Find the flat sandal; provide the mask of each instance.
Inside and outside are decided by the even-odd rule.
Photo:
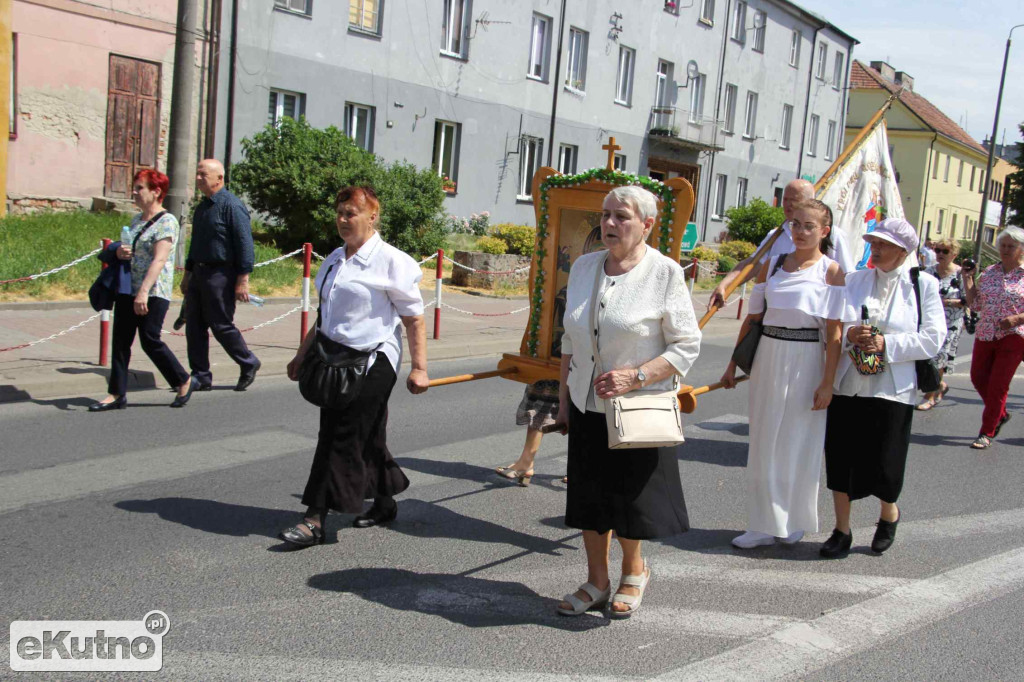
[[[611,585],[602,590],[588,582],[581,585],[578,590],[587,594],[591,600],[585,601],[576,596],[575,593],[565,595],[562,600],[570,604],[571,608],[565,609],[559,605],[556,610],[560,614],[566,616],[577,616],[582,615],[592,608],[603,606],[607,603],[611,593]]]
[[[640,608],[646,589],[651,577],[651,568],[645,559],[644,566],[644,572],[640,575],[622,575],[620,588],[626,586],[638,588],[640,594],[634,595],[627,594],[617,591],[608,603],[608,613],[611,618],[620,619],[630,618]],[[613,603],[626,604],[629,608],[625,611],[617,611],[612,608]]]

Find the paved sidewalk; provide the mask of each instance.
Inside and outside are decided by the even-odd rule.
[[[99,318],[74,331],[28,348],[0,352],[0,403],[74,396],[103,397],[109,369],[99,365]],[[431,361],[517,352],[528,320],[528,309],[511,315],[472,316],[446,308],[442,310],[441,339],[433,340],[433,306],[426,310],[428,337],[428,357]],[[21,306],[6,305],[0,311],[0,349],[33,342],[74,326],[95,314],[86,303],[55,306],[28,304]],[[246,341],[264,364],[259,376],[283,375],[299,341],[300,311],[296,311],[278,322],[246,333]],[[490,314],[514,311],[528,305],[526,298],[501,299],[444,292],[444,303],[466,311]],[[235,320],[240,329],[251,327],[284,314],[299,304],[295,299],[269,300],[263,308],[240,304]],[[130,368],[129,390],[168,387],[135,341]],[[234,386],[239,370],[215,340],[211,340],[211,364],[216,386]],[[733,337],[738,329],[734,305],[718,314],[704,330],[706,337]],[[187,370],[185,337],[166,334],[165,340]],[[180,301],[173,301],[164,328],[169,331],[178,313]],[[694,302],[699,316],[704,310],[708,294],[698,294]],[[311,323],[315,320],[315,309],[310,313]],[[429,301],[432,296],[425,290],[424,297]]]

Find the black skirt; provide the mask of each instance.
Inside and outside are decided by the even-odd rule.
[[[825,448],[827,487],[831,490],[848,494],[851,500],[874,496],[888,503],[896,503],[902,489],[909,447],[914,406],[881,398],[834,396],[827,412]]]
[[[568,527],[605,533],[612,529],[618,537],[637,540],[670,537],[689,530],[689,524],[679,472],[677,447],[616,450],[608,449],[606,419],[604,414],[593,412],[582,413],[570,402],[568,457],[568,484],[565,522]]]
[[[301,502],[310,507],[327,508],[346,513],[362,513],[364,500],[376,497],[393,496],[407,489],[410,482],[392,457],[386,443],[387,403],[396,381],[396,373],[384,353],[378,353],[360,388],[360,394],[343,410],[321,409],[318,442],[309,477]]]

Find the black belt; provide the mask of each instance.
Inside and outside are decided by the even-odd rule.
[[[210,261],[208,262],[197,262],[194,264],[196,267],[205,268],[221,267],[228,266],[230,263],[227,261]]]
[[[818,328],[790,328],[765,325],[762,329],[762,334],[765,336],[785,341],[806,342],[817,342],[821,339]]]

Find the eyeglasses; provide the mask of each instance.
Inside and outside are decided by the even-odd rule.
[[[934,249],[934,251],[937,255],[942,254],[940,255],[945,255],[951,253],[950,249],[946,248],[938,248]]]

